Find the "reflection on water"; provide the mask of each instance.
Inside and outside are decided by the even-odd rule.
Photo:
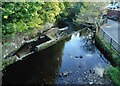
[[[102,58],[101,57],[100,53],[96,48],[93,43],[89,43],[92,41],[88,41],[88,43],[86,43],[86,36],[80,33],[73,34],[69,40],[68,38],[66,42],[63,41],[39,53],[36,53],[28,57],[27,57],[22,61],[20,61],[6,68],[3,72],[4,73],[3,80],[3,85],[10,84],[95,84],[110,84],[110,81],[104,78],[103,75],[104,69],[109,65],[103,55],[102,54]],[[104,58],[104,60],[102,59],[103,58]]]

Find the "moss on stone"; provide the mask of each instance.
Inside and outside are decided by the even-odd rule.
[[[111,47],[109,43],[108,43],[97,33],[96,35],[95,42],[98,47],[99,45],[99,49],[100,48],[106,53],[104,54],[108,54],[107,55],[111,60],[112,58],[112,61],[114,65],[115,66],[112,66],[105,70],[105,75],[107,75],[113,82],[116,86],[120,86],[120,57],[117,51]]]

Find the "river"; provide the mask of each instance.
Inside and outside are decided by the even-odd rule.
[[[94,44],[91,40],[87,40],[86,36],[83,32],[81,33],[75,33],[69,38],[68,38],[64,41],[62,41],[38,53],[35,53],[27,57],[22,60],[15,63],[9,66],[5,69],[3,71],[3,86],[8,84],[9,85],[15,85],[19,84],[23,85],[28,84],[33,84],[37,85],[42,84],[109,84],[113,83],[109,79],[104,77],[103,74],[104,70],[111,65],[109,61],[105,58],[103,54],[96,48]]]

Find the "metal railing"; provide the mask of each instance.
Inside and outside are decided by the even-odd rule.
[[[101,20],[100,21],[98,24],[100,26],[105,25],[103,24],[107,23],[107,18]]]
[[[98,32],[103,38],[106,42],[110,44],[110,47],[114,48],[120,56],[120,43],[115,40],[106,32],[102,29],[100,28],[98,28]],[[100,26],[105,24],[106,22],[107,24],[107,19],[105,19],[100,22],[99,23]]]

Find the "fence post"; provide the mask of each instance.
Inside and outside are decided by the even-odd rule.
[[[99,33],[100,28],[100,24],[98,22],[97,25],[97,31],[95,31]]]
[[[100,31],[100,29],[101,28],[97,27],[98,34]]]
[[[106,24],[108,20],[106,17]]]
[[[118,51],[120,55],[120,45],[118,43]]]
[[[104,39],[105,33],[102,29],[103,33],[103,37]]]
[[[105,23],[105,18],[103,21],[103,26]]]
[[[112,45],[112,39],[111,37],[110,44],[110,48]]]

